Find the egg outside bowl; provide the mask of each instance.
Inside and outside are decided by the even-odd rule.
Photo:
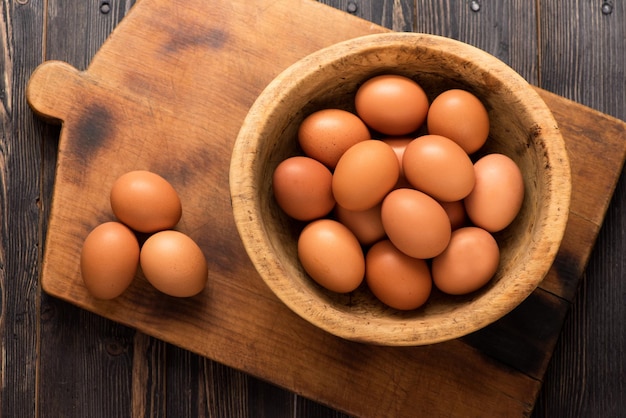
[[[551,112],[533,88],[511,68],[486,52],[461,42],[438,36],[413,33],[384,33],[351,39],[315,52],[292,65],[274,79],[260,95],[249,111],[234,145],[229,175],[234,218],[245,249],[263,280],[282,302],[298,315],[321,329],[345,339],[378,345],[405,346],[425,345],[457,338],[478,330],[499,319],[520,304],[537,287],[551,267],[563,237],[569,212],[571,182],[569,162],[565,145]],[[367,79],[382,73],[400,74],[412,78],[424,88],[431,101],[438,93],[451,88],[464,88],[480,98],[488,110],[491,124],[490,136],[481,153],[499,152],[508,155],[518,164],[524,176],[525,194],[522,209],[514,222],[496,236],[501,252],[500,266],[492,280],[480,290],[466,296],[449,296],[435,290],[424,307],[411,311],[400,311],[387,307],[376,299],[364,284],[351,294],[337,294],[321,288],[304,271],[297,258],[297,236],[303,225],[288,218],[277,205],[272,194],[272,173],[281,160],[299,153],[296,134],[300,122],[313,111],[334,107],[354,111],[353,99],[357,88]]]

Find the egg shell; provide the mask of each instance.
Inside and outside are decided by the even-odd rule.
[[[426,259],[434,257],[442,252],[448,244],[451,233],[451,225],[447,214],[441,205],[431,197],[420,191],[412,189],[403,188],[394,190],[385,197],[382,204],[381,215],[384,228],[389,239],[402,252],[412,257]]]
[[[333,174],[332,183],[332,192],[337,203],[348,210],[359,211],[368,209],[381,202],[388,192],[392,190],[398,181],[400,169],[396,155],[392,148],[381,140],[367,140],[354,145],[343,154],[338,163]]]
[[[181,232],[173,230],[159,231],[151,236],[143,243],[140,254],[140,265],[146,279],[158,290],[168,295],[176,297],[190,297],[199,293],[205,288],[208,278],[208,268],[206,259],[201,249],[192,238]]]
[[[336,166],[339,159],[348,148],[359,142],[371,139],[369,129],[358,116],[345,110],[332,108],[317,111],[306,117],[300,125],[298,131],[298,140],[301,148],[306,155],[317,160],[332,169]]]
[[[365,261],[362,249],[356,237],[348,228],[335,220],[327,219],[320,219],[307,224],[303,229],[298,239],[297,247],[298,257],[304,269],[315,282],[329,290],[340,293],[346,293],[354,290],[363,282],[365,271]]]
[[[474,153],[484,145],[489,135],[490,125],[488,112],[482,102],[474,95],[468,91],[457,89],[450,89],[437,96],[430,105],[427,117],[427,128],[429,133],[444,136],[451,139],[457,143],[469,154]]]
[[[448,294],[459,295],[470,293],[479,289],[491,280],[498,268],[500,255],[498,245],[495,239],[489,232],[477,227],[465,227],[455,230],[452,234],[449,245],[444,252],[432,260],[431,270],[434,283],[438,289]]]
[[[390,145],[396,154],[400,168],[400,172],[398,181],[395,188],[411,187],[405,177],[403,168],[402,163],[403,156],[407,145],[415,138],[413,137],[389,137],[381,140],[389,145]]]
[[[172,228],[177,224],[182,215],[182,207],[180,199],[174,187],[163,177],[155,173],[144,170],[135,170],[124,174],[117,179],[112,186],[110,193],[110,199],[111,207],[117,219],[134,230],[140,232],[149,233]]]
[[[362,245],[370,245],[380,240],[385,237],[385,233],[381,216],[381,204],[378,204],[371,208],[363,211],[351,211],[339,206],[335,206],[335,216],[338,221],[350,229]]]
[[[473,190],[475,179],[474,166],[468,154],[455,142],[445,137],[437,135],[425,135],[415,139],[407,145],[403,155],[402,165],[406,179],[415,188],[428,194],[439,201],[455,201],[463,199]]]
[[[80,268],[83,281],[90,294],[96,298],[105,300],[116,298],[126,290],[133,280],[138,270],[140,249],[138,241],[134,233],[126,226],[118,222],[105,222],[94,228],[88,235],[83,244],[80,257]]]
[[[400,251],[388,240],[382,240],[373,245],[366,254],[366,282],[369,288],[376,297],[390,307],[401,310],[412,310],[420,307],[428,300],[432,289],[432,280],[430,270],[425,260],[410,257]]]
[[[355,105],[358,116],[371,128],[386,135],[405,135],[417,130],[425,121],[428,110],[428,98],[421,86],[411,79],[401,75],[385,74],[371,78],[363,83],[358,89],[355,96]]]
[[[493,153],[480,158],[474,165],[476,180],[474,188],[470,194],[464,199],[464,203],[468,217],[476,225],[490,232],[496,232],[504,229],[513,221],[519,212],[523,203],[524,195],[524,182],[522,174],[516,163],[510,158],[503,154]]]
[[[467,225],[468,219],[465,209],[463,201],[453,201],[451,202],[439,202],[446,212],[450,220],[452,230],[454,230]]]
[[[326,166],[313,158],[302,156],[295,156],[282,161],[276,168],[272,178],[273,194],[279,206],[285,213],[297,220],[308,221],[325,216],[330,213],[335,205],[335,201],[332,191],[332,174]]]

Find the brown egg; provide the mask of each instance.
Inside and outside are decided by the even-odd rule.
[[[208,268],[205,256],[199,246],[187,235],[178,231],[169,230],[158,232],[150,236],[143,244],[140,255],[140,264],[146,279],[158,290],[168,295],[178,297],[189,297],[198,294],[205,288],[208,277]]]
[[[366,255],[366,282],[369,288],[376,297],[390,307],[401,310],[408,310],[415,309],[423,305],[429,298],[432,287],[432,280],[429,268],[425,260],[410,257],[400,251],[388,240],[383,240],[373,245]]]
[[[323,109],[312,114],[305,118],[298,129],[298,141],[304,153],[331,168],[335,167],[342,154],[353,145],[359,142],[371,139],[369,130],[363,121],[356,115],[347,111],[339,109]]]
[[[464,200],[466,211],[471,221],[476,225],[490,232],[496,232],[505,228],[515,219],[521,208],[524,197],[524,182],[522,174],[519,168],[513,160],[502,154],[489,154],[478,160],[474,165],[476,180],[475,188]]]
[[[404,152],[402,165],[404,170],[404,174],[409,183],[415,188],[428,194],[439,201],[454,201],[461,200],[469,194],[474,186],[475,177],[473,164],[468,155],[460,146],[450,139],[437,135],[424,135],[410,142]]]
[[[365,264],[363,251],[357,239],[347,227],[336,221],[329,219],[320,219],[310,223],[303,229],[297,243],[298,257],[304,269],[315,282],[329,290],[340,293],[352,292],[360,285],[364,278]]]
[[[431,270],[434,283],[437,288],[446,293],[456,295],[466,294],[478,290],[491,280],[497,270],[499,263],[499,249],[496,241],[490,233],[480,228],[474,227],[464,227],[453,232],[448,246],[444,252],[432,260]]]
[[[400,172],[398,181],[395,188],[407,187],[411,187],[405,177],[403,168],[402,163],[403,156],[407,145],[415,138],[412,137],[390,137],[382,140],[392,147],[397,156],[400,167]]]
[[[90,294],[99,299],[112,299],[119,296],[128,288],[135,276],[139,263],[140,248],[137,239],[132,231],[124,225],[118,222],[107,222],[99,225],[90,232],[83,243],[80,260],[82,278],[86,287]]]
[[[368,209],[381,202],[387,193],[393,189],[399,178],[399,164],[395,153],[389,145],[379,140],[368,140],[359,143],[348,149],[340,159],[333,174],[332,185],[332,191],[337,204],[349,210],[360,211]]]
[[[465,226],[468,220],[463,201],[455,201],[451,202],[439,202],[448,215],[451,225],[452,230]]]
[[[427,117],[427,127],[429,133],[443,136],[449,138],[457,143],[469,154],[474,153],[486,142],[489,132],[489,118],[487,110],[479,99],[471,93],[460,89],[452,89],[442,93],[433,100],[429,109]]]
[[[386,135],[405,135],[417,130],[425,121],[428,110],[428,99],[422,87],[410,78],[399,75],[388,74],[373,77],[361,85],[357,91],[355,98],[355,105],[358,116],[371,128]]]
[[[307,221],[325,216],[333,209],[335,202],[332,192],[332,174],[328,168],[318,161],[312,158],[303,156],[294,156],[283,161],[275,168],[272,181],[274,195],[278,204],[285,213],[298,220]]]
[[[175,227],[182,215],[182,208],[180,199],[176,191],[170,183],[158,174],[143,170],[136,170],[124,174],[115,181],[110,192],[110,201],[113,212],[119,220],[134,230],[139,232],[150,233]]]
[[[451,232],[451,227],[449,218],[442,206],[430,196],[417,190],[404,188],[392,191],[383,200],[381,213],[383,225],[387,235],[393,244],[402,252],[412,257],[426,259],[434,257],[442,252],[448,244]]]
[[[381,204],[378,204],[371,208],[361,211],[351,211],[339,206],[335,206],[335,215],[338,221],[350,229],[362,245],[369,245],[381,239],[386,235],[382,224],[381,211]]]

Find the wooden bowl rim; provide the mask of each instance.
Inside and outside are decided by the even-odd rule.
[[[264,281],[280,300],[294,312],[314,325],[332,334],[350,340],[381,345],[405,346],[426,345],[461,337],[489,325],[511,311],[532,293],[550,269],[558,251],[567,224],[571,194],[571,173],[565,144],[553,115],[536,91],[518,74],[503,62],[484,51],[465,43],[448,38],[430,34],[390,32],[363,36],[338,43],[315,52],[294,63],[270,82],[254,103],[243,123],[234,145],[229,176],[233,212],[237,228],[247,253]],[[242,169],[254,164],[257,154],[255,150],[259,143],[258,133],[273,122],[268,116],[280,101],[281,95],[298,87],[299,83],[320,69],[346,57],[391,47],[406,48],[407,46],[434,49],[453,55],[458,59],[473,63],[498,78],[505,79],[512,95],[523,96],[524,104],[542,128],[537,140],[545,147],[545,152],[550,162],[549,201],[544,202],[546,217],[541,221],[551,225],[550,234],[542,234],[534,251],[542,256],[519,269],[526,273],[510,284],[495,287],[460,310],[434,323],[428,317],[404,320],[382,317],[359,316],[338,309],[306,292],[284,285],[291,280],[285,276],[281,262],[268,250],[272,247],[262,223],[259,205],[255,197],[257,192],[252,171]]]

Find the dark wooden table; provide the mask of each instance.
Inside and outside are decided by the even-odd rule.
[[[1,383],[0,408],[3,417],[63,417],[173,416],[327,417],[345,415],[257,379],[102,318],[44,294],[38,284],[55,170],[58,129],[36,118],[26,104],[23,91],[33,69],[45,59],[60,59],[84,70],[104,40],[135,3],[131,0],[3,0],[0,15],[0,122],[0,195]],[[506,2],[482,0],[368,0],[354,1],[337,0],[323,2],[394,30],[441,34],[476,45],[508,63],[534,85],[626,121],[626,10],[623,2],[608,0],[578,2],[510,0]],[[626,202],[626,182],[621,178],[602,229],[548,369],[532,417],[626,417],[626,280],[625,276],[626,218],[621,214]]]

